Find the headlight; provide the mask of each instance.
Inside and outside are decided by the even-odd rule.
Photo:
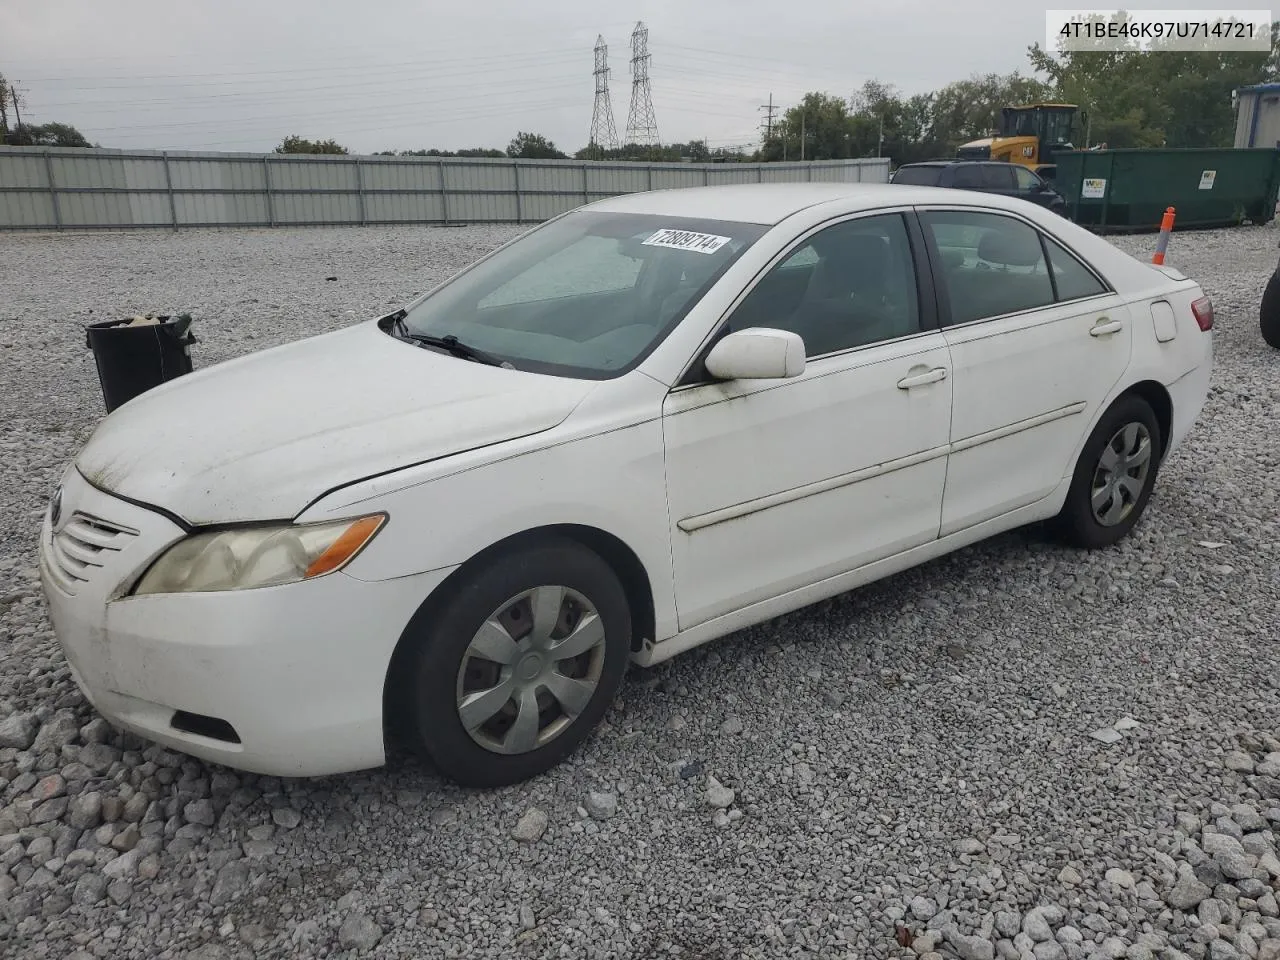
[[[244,528],[196,534],[175,544],[155,561],[138,583],[133,594],[224,591],[280,585],[318,577],[341,568],[371,540],[385,522],[385,515],[378,515],[330,523]]]

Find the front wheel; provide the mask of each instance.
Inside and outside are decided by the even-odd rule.
[[[1280,268],[1270,278],[1264,291],[1259,310],[1260,331],[1265,342],[1272,347],[1280,349]]]
[[[1053,523],[1059,535],[1071,545],[1093,549],[1109,546],[1126,537],[1139,520],[1151,495],[1159,465],[1162,442],[1159,423],[1150,405],[1139,396],[1121,397],[1103,416],[1084,446],[1064,506]]]
[[[608,565],[596,554],[575,542],[558,540],[511,551],[471,575],[444,605],[413,618],[404,638],[412,647],[401,698],[417,748],[447,777],[465,786],[496,787],[523,781],[551,769],[579,746],[603,718],[623,678],[630,651],[631,619],[625,591]]]

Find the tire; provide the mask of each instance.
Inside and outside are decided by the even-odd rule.
[[[1159,423],[1150,405],[1137,395],[1122,396],[1104,415],[1082,449],[1063,508],[1052,524],[1059,538],[1071,545],[1088,549],[1097,549],[1113,545],[1129,534],[1139,521],[1150,498],[1159,469],[1162,438]],[[1115,461],[1114,452],[1123,448],[1128,456]],[[1103,464],[1104,454],[1116,469],[1109,471]],[[1147,450],[1145,461],[1136,446]],[[1094,502],[1095,492],[1100,501],[1096,510]],[[1128,482],[1116,482],[1121,476],[1128,477]]]
[[[1280,269],[1270,276],[1262,297],[1259,310],[1259,321],[1261,333],[1265,342],[1273,348],[1280,348]]]
[[[614,699],[630,658],[631,617],[624,589],[615,574],[599,556],[576,542],[558,539],[512,550],[473,573],[442,606],[421,609],[406,628],[404,640],[411,645],[398,698],[412,746],[450,779],[463,786],[496,787],[518,783],[550,770],[571,754],[598,725]],[[555,650],[568,654],[589,641],[593,646],[568,660],[553,657]],[[535,599],[545,612],[557,610],[558,620],[534,612]],[[572,647],[554,646],[577,637]]]

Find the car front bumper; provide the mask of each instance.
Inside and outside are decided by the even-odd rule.
[[[102,493],[72,469],[64,476],[61,517],[56,531],[47,510],[41,530],[39,568],[50,621],[78,686],[104,718],[145,738],[199,758],[247,771],[278,776],[319,776],[379,766],[384,762],[383,689],[391,657],[404,627],[418,607],[450,569],[368,583],[338,572],[308,582],[249,590],[131,597],[123,594],[148,563],[186,533],[166,516]]]

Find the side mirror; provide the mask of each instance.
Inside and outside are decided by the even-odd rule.
[[[805,347],[802,338],[793,332],[763,328],[749,328],[729,334],[712,348],[705,361],[708,372],[721,380],[794,378],[805,370]]]

